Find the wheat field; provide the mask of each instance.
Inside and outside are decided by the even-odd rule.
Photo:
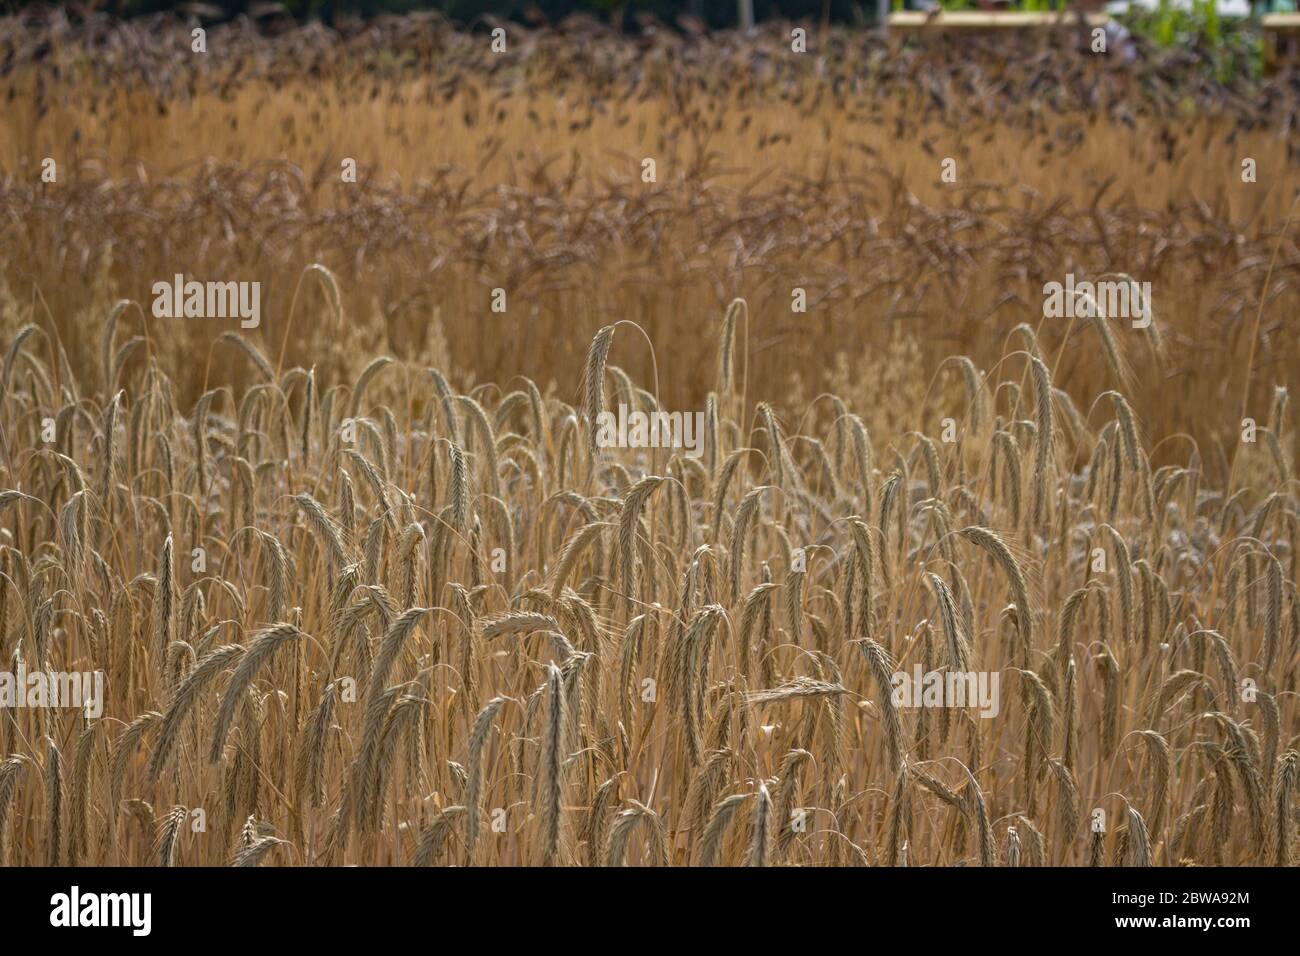
[[[1292,73],[1262,91],[1191,83],[1176,97],[1137,67],[1100,70],[1091,92],[1073,86],[1070,46],[1038,51],[1039,76],[998,75],[996,50],[894,49],[839,33],[822,65],[777,63],[783,32],[641,43],[586,27],[520,33],[522,50],[494,66],[479,38],[421,19],[382,20],[344,42],[309,26],[274,40],[225,27],[242,60],[185,57],[185,24],[56,23],[0,20],[10,110],[0,122],[0,331],[0,671],[103,674],[96,708],[0,706],[0,863],[9,865],[1280,866],[1295,864],[1300,773],[1298,508],[1291,380],[1299,366]],[[261,328],[153,315],[149,286],[176,273],[263,282],[267,305]],[[1151,281],[1152,320],[1043,318],[1041,286],[1070,272]],[[618,410],[700,414],[699,449],[610,446],[600,425]],[[899,701],[897,674],[996,678],[993,711]],[[851,82],[862,62],[903,91],[878,106]],[[951,154],[978,173],[945,194],[938,160]],[[1265,171],[1252,191],[1236,175],[1245,149]],[[348,192],[336,171],[354,153],[364,176]],[[58,154],[63,174],[41,183],[38,157]],[[659,182],[639,179],[641,156],[658,157]],[[96,71],[133,82],[105,93]],[[489,311],[493,289],[507,290],[508,311]],[[808,312],[791,311],[792,289],[807,290]]]

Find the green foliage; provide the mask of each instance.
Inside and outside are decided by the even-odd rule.
[[[1221,81],[1242,73],[1254,76],[1261,75],[1263,66],[1263,40],[1251,21],[1223,20],[1218,15],[1217,0],[1192,0],[1194,6],[1190,11],[1174,7],[1169,0],[1162,0],[1154,11],[1135,10],[1121,18],[1132,32],[1161,48],[1193,51],[1205,60],[1213,73]]]

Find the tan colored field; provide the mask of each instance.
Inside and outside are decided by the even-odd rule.
[[[1276,865],[1295,862],[1299,640],[1293,379],[1300,364],[1292,74],[1257,85],[1210,83],[1174,60],[1098,61],[1064,36],[1009,61],[994,45],[890,49],[872,38],[836,32],[799,58],[774,26],[756,37],[622,39],[594,29],[512,34],[510,53],[493,58],[481,37],[408,17],[338,41],[315,27],[270,40],[238,26],[211,30],[205,56],[190,55],[186,28],[0,22],[0,216],[0,672],[103,672],[99,709],[0,707],[0,861],[7,863],[239,864]],[[1070,275],[1151,282],[1152,320],[1044,318],[1044,285]],[[153,284],[179,274],[202,281],[260,281],[261,320],[156,317]],[[702,415],[701,448],[604,447],[601,423],[620,408]],[[914,669],[996,685],[989,707],[912,706],[893,691]]]

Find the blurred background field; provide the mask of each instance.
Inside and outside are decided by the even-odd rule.
[[[1263,402],[1275,370],[1298,367],[1296,277],[1297,108],[1300,74],[1290,59],[1262,69],[1244,41],[1163,43],[1146,32],[1111,32],[1112,49],[1097,56],[1082,25],[1006,36],[891,36],[844,24],[844,4],[830,4],[833,17],[761,22],[750,35],[683,18],[656,23],[653,5],[628,4],[615,31],[608,11],[535,25],[565,12],[540,3],[510,22],[478,17],[456,25],[434,9],[357,21],[361,6],[311,9],[336,25],[264,5],[225,21],[210,6],[128,19],[30,7],[0,22],[0,193],[3,332],[35,320],[56,328],[75,371],[98,375],[98,328],[117,298],[149,305],[152,283],[175,275],[263,282],[263,322],[255,337],[284,364],[351,367],[382,351],[445,367],[461,387],[527,372],[547,383],[573,382],[592,331],[619,317],[643,324],[674,373],[662,386],[668,407],[697,407],[712,378],[712,352],[697,337],[738,294],[750,302],[752,382],[790,409],[826,388],[862,388],[881,371],[921,385],[940,358],[959,351],[984,364],[1002,355],[1010,329],[1027,320],[1058,354],[1060,384],[1078,398],[1096,393],[1109,374],[1094,337],[1041,317],[1043,283],[1122,272],[1153,284],[1156,320],[1172,347],[1160,365],[1135,333],[1120,332],[1140,416],[1157,433],[1187,430],[1214,448],[1237,427],[1217,411],[1242,390],[1256,312],[1263,311],[1253,379]],[[248,373],[239,355],[216,341],[226,326],[199,319],[164,334],[132,311],[133,330],[170,369],[187,368],[185,399]],[[314,284],[298,285],[303,267],[321,261],[339,276],[345,304],[341,330]],[[896,390],[863,396],[886,427],[893,399],[922,400]],[[207,53],[193,54],[191,30],[205,23]],[[808,53],[791,52],[794,27],[807,29]],[[490,29],[506,29],[507,52],[492,53]],[[43,158],[57,159],[57,183],[41,182]],[[806,290],[807,313],[791,311],[794,289]],[[493,289],[505,289],[507,312],[491,311]],[[357,183],[343,182],[343,160],[356,160]],[[954,159],[955,183],[941,180],[944,159]],[[655,182],[643,181],[644,159],[655,160]],[[1242,182],[1244,160],[1254,160],[1255,182]],[[322,350],[322,335],[351,347]]]

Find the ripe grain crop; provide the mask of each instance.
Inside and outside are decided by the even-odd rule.
[[[0,671],[103,673],[102,710],[0,706],[0,863],[14,865],[1288,865],[1296,862],[1300,618],[1293,390],[1300,255],[1290,214],[1295,74],[1211,82],[1175,56],[1086,65],[1069,37],[1024,49],[1015,72],[995,46],[901,45],[833,30],[817,59],[790,61],[782,32],[626,38],[585,22],[514,34],[506,58],[432,17],[386,18],[336,34],[315,26],[270,38],[244,22],[212,29],[207,61],[185,53],[186,23],[52,17],[0,20],[8,110],[0,127],[0,632]],[[260,279],[269,291],[261,329],[153,316],[149,286],[176,273]],[[1152,280],[1154,321],[1043,319],[1040,288],[1070,271]],[[617,409],[701,412],[701,453],[602,443],[600,416]],[[997,708],[912,706],[893,692],[912,671],[997,677]],[[1237,178],[1247,148],[1266,172],[1253,190]],[[56,183],[32,173],[46,153],[61,157]],[[946,154],[964,171],[949,189],[937,177]],[[339,160],[358,158],[360,182],[339,181]],[[639,179],[645,155],[658,158],[658,182]]]
[[[108,397],[61,373],[58,342],[38,328],[10,343],[4,374],[5,521],[0,602],[7,662],[106,674],[103,718],[53,708],[1,709],[0,829],[7,863],[140,863],[815,864],[1027,863],[1026,831],[1049,863],[1290,863],[1294,837],[1295,676],[1300,654],[1294,490],[1266,452],[1243,445],[1236,484],[1217,490],[1200,481],[1193,447],[1183,463],[1154,468],[1139,430],[1132,456],[1093,452],[1125,431],[1117,402],[1098,402],[1077,433],[1012,384],[1022,375],[1064,407],[1046,364],[1018,349],[1002,361],[1003,382],[973,367],[988,413],[974,426],[976,402],[963,398],[957,443],[878,435],[804,412],[784,425],[769,407],[741,421],[721,412],[706,457],[664,454],[654,475],[648,450],[598,447],[586,439],[618,378],[607,364],[648,346],[638,335],[602,330],[580,405],[482,386],[444,403],[432,375],[395,360],[349,385],[288,368],[239,393],[215,389],[187,416],[156,360]],[[997,716],[896,706],[890,675],[917,662],[935,671],[996,671],[1013,687]],[[999,434],[1047,446],[1047,458],[998,461]],[[1042,510],[1012,509],[1014,484],[1042,483]],[[735,408],[737,377],[721,362],[714,407]],[[124,332],[110,322],[102,350],[114,354]],[[340,440],[351,414],[362,424],[354,446]],[[1269,424],[1283,450],[1292,444],[1283,418]],[[722,352],[722,321],[700,338]],[[41,442],[45,420],[59,422],[56,441]],[[1115,829],[1086,826],[1100,808]]]

